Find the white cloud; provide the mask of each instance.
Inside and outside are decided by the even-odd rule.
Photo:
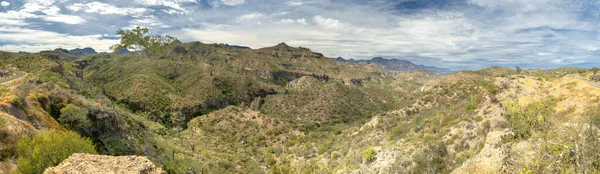
[[[25,3],[22,8],[21,11],[26,12],[34,12],[41,11],[48,8],[49,7],[54,5],[57,1],[55,0],[25,0]]]
[[[176,12],[176,14],[187,14],[192,12],[180,6],[183,4],[190,3],[197,3],[197,1],[195,0],[133,0],[134,3],[146,6],[163,6],[171,8],[177,11]],[[170,11],[168,12],[172,12],[168,14],[172,14],[176,11]]]
[[[287,11],[279,11],[277,12],[272,14],[272,16],[281,16],[286,15],[291,13]]]
[[[79,11],[83,11],[87,13],[112,14],[121,15],[142,15],[146,12],[149,11],[145,8],[122,8],[118,7],[108,4],[100,2],[92,2],[90,3],[76,3],[69,6],[66,8],[68,9],[75,12]]]
[[[554,63],[558,63],[556,64],[561,63],[563,62],[563,59],[558,58],[560,59],[555,59],[550,62]]]
[[[45,21],[51,22],[55,22],[69,24],[80,24],[86,22],[86,20],[78,16],[72,15],[68,15],[60,13],[61,9],[54,4],[60,1],[52,0],[26,0],[25,3],[21,9],[17,11],[8,11],[5,13],[0,13],[0,19],[3,24],[17,26],[23,25],[27,25],[23,19],[41,19]],[[41,12],[44,14],[35,14],[35,12]]]
[[[0,18],[5,17],[3,18],[14,19],[19,19],[34,18],[37,16],[31,13],[19,11],[14,11],[10,10],[12,11],[8,11],[5,13],[0,13]]]
[[[11,10],[0,14],[0,24],[4,25],[17,26],[23,26],[30,25],[23,20],[27,19],[41,19],[45,21],[51,22],[55,22],[69,24],[80,24],[86,22],[86,20],[78,16],[61,14],[59,8],[55,6],[45,6],[38,10],[44,14],[37,15],[32,12],[22,9],[18,11]]]
[[[42,16],[41,18],[46,21],[53,22],[63,23],[72,25],[77,24],[85,23],[86,21],[86,20],[78,16],[57,14],[59,15],[52,15]]]
[[[297,24],[306,25],[307,23],[305,18],[300,18],[302,19],[295,19],[297,20],[291,19],[281,19],[279,22],[279,23],[284,24]]]
[[[59,47],[66,48],[88,47],[92,47],[98,51],[109,51],[108,46],[118,43],[118,40],[101,39],[103,35],[88,35],[76,36],[47,31],[15,27],[0,26],[0,40],[8,44],[0,45],[0,50],[16,52],[20,51],[35,52],[46,50],[54,49]]]
[[[40,11],[48,15],[58,15],[60,14],[60,10],[62,10],[56,6],[52,6],[48,7]]]
[[[345,27],[343,23],[338,20],[330,18],[325,18],[319,15],[318,15],[313,18],[313,21],[319,25],[320,26],[327,29],[341,29]]]
[[[163,23],[157,19],[153,16],[142,16],[144,17],[134,19],[129,22],[130,24],[131,25],[125,28],[131,29],[136,27],[137,26],[147,27],[152,29],[153,28],[167,28],[171,27]]]
[[[221,2],[225,5],[232,6],[241,5],[239,4],[244,4],[245,2],[245,0],[221,0]]]
[[[261,19],[265,17],[265,14],[261,13],[251,13],[247,14],[241,15],[236,18],[236,21],[239,23],[250,22],[254,22]]]
[[[10,5],[10,3],[6,1],[1,1],[0,4],[1,6],[6,7]]]
[[[22,20],[8,19],[1,17],[0,18],[0,26],[20,26],[27,25],[27,23],[26,23]]]
[[[300,1],[290,1],[286,2],[286,5],[289,6],[299,6],[304,5],[304,2]]]

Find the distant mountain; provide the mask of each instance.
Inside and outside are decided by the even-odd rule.
[[[115,54],[120,55],[122,55],[130,53],[130,51],[128,49],[124,48],[122,49]]]
[[[370,60],[362,60],[346,59],[339,57],[335,59],[336,61],[353,63],[360,64],[376,64],[387,70],[405,72],[407,71],[426,70],[434,74],[445,75],[453,73],[453,71],[447,68],[440,68],[432,66],[418,65],[406,60],[396,59],[387,59],[380,57],[375,57]]]
[[[41,55],[45,55],[47,57],[53,57],[59,59],[63,59],[72,60],[77,59],[80,57],[88,55],[103,54],[112,54],[108,52],[98,52],[94,49],[90,47],[85,47],[87,48],[78,48],[70,50],[65,49],[61,48],[57,48],[53,50],[49,50],[43,51],[40,52]],[[131,52],[127,49],[122,49],[115,54],[118,55],[122,55],[130,53]],[[23,55],[26,52],[22,52]]]
[[[230,49],[251,49],[251,48],[246,46],[232,45],[220,43],[220,44],[217,45]]]
[[[74,49],[68,51],[69,54],[72,54],[77,56],[81,56],[93,54],[98,54],[98,52],[96,52],[93,48],[87,47],[82,49],[78,48]]]
[[[419,65],[421,68],[426,70],[434,74],[442,75],[446,75],[451,74],[455,72],[457,72],[447,68],[441,68],[433,66]]]

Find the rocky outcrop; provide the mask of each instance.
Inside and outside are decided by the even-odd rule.
[[[64,174],[87,173],[92,174],[127,173],[134,174],[132,173],[147,174],[160,174],[165,173],[162,169],[157,167],[149,160],[145,157],[137,156],[107,156],[103,155],[81,154],[73,154],[57,166],[49,168],[43,174]]]
[[[310,76],[304,76],[300,78],[292,81],[287,84],[286,87],[289,90],[301,91],[314,90],[314,88],[320,84],[321,82],[315,78],[314,78]]]
[[[273,81],[278,82],[283,84],[287,84],[289,82],[300,78],[303,76],[311,76],[323,82],[327,82],[329,80],[329,76],[326,74],[309,74],[301,72],[296,72],[280,70],[278,71],[271,71],[270,73],[270,77]]]
[[[177,45],[173,47],[172,52],[179,54],[187,54],[188,52],[185,48],[185,47],[181,45]]]

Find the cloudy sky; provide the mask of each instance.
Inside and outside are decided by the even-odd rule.
[[[13,52],[22,51],[35,52],[60,47],[70,49],[81,47],[92,47],[99,51],[108,51],[108,47],[118,41],[115,35],[116,30],[140,26],[149,27],[153,34],[166,34],[174,36],[183,41],[199,41],[209,43],[224,43],[249,46],[253,48],[272,46],[284,41],[289,45],[307,47],[331,57],[363,59],[379,56],[405,59],[421,64],[458,69],[477,69],[495,65],[509,67],[519,66],[527,68],[551,68],[567,66],[589,67],[600,66],[600,2],[593,0],[378,0],[130,0],[124,1],[110,0],[98,1],[76,0],[0,0],[0,50]]]

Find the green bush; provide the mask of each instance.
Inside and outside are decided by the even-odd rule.
[[[0,95],[1,97],[6,96],[6,95],[10,90],[8,88],[4,87],[0,87]]]
[[[414,154],[412,158],[416,165],[411,173],[450,173],[446,170],[448,165],[445,158],[446,158],[448,154],[446,149],[446,145],[440,142],[431,144],[426,148]]]
[[[7,122],[4,118],[0,117],[0,128],[4,128],[6,126]]]
[[[376,153],[373,147],[369,147],[363,151],[362,154],[362,161],[365,163],[370,163],[376,160]]]
[[[411,128],[409,125],[402,124],[398,124],[398,125],[392,128],[391,131],[390,136],[390,140],[396,140],[405,137],[408,132],[409,134],[409,132]]]
[[[87,117],[88,113],[88,109],[80,108],[72,104],[69,104],[60,110],[61,114],[58,120],[61,124],[67,128],[75,131],[80,133],[87,136],[92,125],[92,123]]]
[[[64,132],[53,130],[42,130],[33,136],[25,136],[18,142],[17,149],[18,159],[17,157],[18,171],[20,173],[42,173],[46,168],[58,165],[65,159],[74,153],[84,153],[97,154],[90,139],[82,138],[79,134],[70,131]]]
[[[483,124],[483,130],[485,133],[489,132],[491,128],[491,124],[489,120],[486,120]]]
[[[342,154],[340,152],[336,151],[335,151],[331,153],[331,158],[330,156],[331,160],[336,160],[342,156]]]
[[[519,106],[519,104],[515,102],[506,102],[502,104],[506,108],[507,112],[508,119],[511,129],[515,133],[515,138],[520,139],[525,139],[529,138],[534,130],[541,131],[548,127],[549,122],[545,119],[549,116],[555,112],[554,107],[556,100],[553,98],[551,98],[546,100],[532,103],[524,107]]]
[[[20,96],[17,96],[13,98],[11,102],[12,105],[18,108],[23,109],[24,109],[25,98]]]

